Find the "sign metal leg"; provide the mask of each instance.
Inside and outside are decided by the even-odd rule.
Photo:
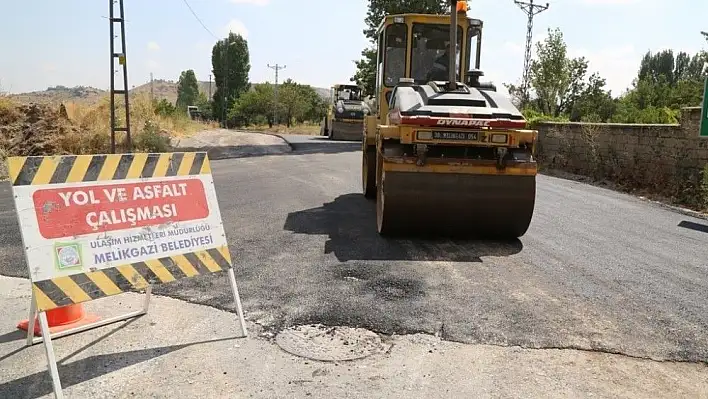
[[[146,287],[144,302],[143,310],[142,313],[143,315],[148,313],[152,290],[152,284],[151,284]]]
[[[28,322],[27,337],[26,346],[32,346],[34,343],[34,339],[35,319],[37,315],[37,309],[34,290],[32,289],[30,308]]]
[[[42,333],[44,346],[48,362],[48,366],[51,377],[54,390],[55,399],[64,399],[57,365],[55,357],[47,319],[45,312],[40,312],[39,315],[40,328]],[[34,314],[33,316],[30,320],[34,319]]]
[[[233,267],[228,269],[228,275],[231,287],[233,292],[236,305],[239,322],[242,334],[244,338],[248,336],[246,326],[239,294],[235,278]]]

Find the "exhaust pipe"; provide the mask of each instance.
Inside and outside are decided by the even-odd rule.
[[[457,0],[450,0],[451,9],[450,10],[450,28],[449,65],[448,63],[449,74],[448,91],[456,90],[457,76],[456,54],[457,36]]]

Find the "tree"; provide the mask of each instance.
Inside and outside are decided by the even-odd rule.
[[[279,90],[279,98],[280,114],[285,122],[287,127],[290,127],[293,119],[299,117],[306,112],[307,106],[308,105],[305,100],[299,95],[299,91],[296,85],[283,85]]]
[[[239,125],[248,125],[254,123],[258,123],[260,119],[266,121],[269,127],[273,127],[274,86],[267,82],[266,83],[253,85],[253,89],[243,94],[236,102],[229,112],[229,119]]]
[[[363,32],[371,41],[375,42],[377,29],[385,15],[391,14],[412,13],[439,14],[445,14],[449,12],[449,1],[445,0],[369,0],[369,4],[366,19],[365,17],[366,28]]]
[[[678,52],[675,57],[673,50],[668,49],[655,53],[647,52],[641,61],[637,76],[633,83],[633,87],[624,97],[628,106],[632,105],[640,110],[652,108],[665,108],[677,110],[682,107],[698,105],[701,101],[703,82],[705,76],[704,65],[708,58],[706,52],[699,52],[692,57],[684,52]]]
[[[220,118],[225,115],[226,109],[231,109],[236,100],[245,92],[249,89],[250,85],[248,77],[250,70],[250,57],[247,41],[239,34],[231,32],[228,37],[223,40],[218,41],[213,47],[212,52],[212,71],[216,85],[216,89],[213,95],[213,110],[216,116]],[[224,97],[227,101],[224,105]]]
[[[377,50],[375,45],[371,47],[363,50],[361,54],[363,58],[355,62],[357,69],[354,75],[350,80],[362,88],[365,95],[373,95],[376,87],[376,62]]]
[[[563,35],[559,28],[554,30],[548,29],[548,35],[544,41],[537,43],[537,59],[532,60],[529,75],[531,85],[537,97],[535,101],[540,111],[547,115],[558,116],[570,110],[578,99],[580,93],[584,91],[586,87],[584,80],[588,65],[587,60],[583,57],[571,59],[567,58],[567,47],[563,39]]]
[[[277,112],[279,119],[284,121],[289,128],[293,122],[302,123],[306,121],[318,122],[324,117],[326,110],[326,104],[323,98],[310,86],[297,83],[290,78],[278,86],[278,107]],[[274,119],[274,86],[268,82],[261,84],[255,84],[251,90],[243,94],[229,111],[229,121],[239,126],[254,124],[268,123],[269,127],[273,127]]]
[[[178,82],[177,90],[178,94],[176,102],[176,108],[180,110],[186,110],[187,106],[195,105],[199,96],[199,88],[196,76],[193,70],[189,69],[181,72]]]
[[[317,92],[315,89],[308,85],[299,85],[300,94],[305,100],[307,104],[307,108],[303,114],[297,117],[297,122],[302,123],[306,121],[318,123],[323,119],[326,113],[328,104]]]
[[[203,118],[209,120],[218,119],[213,114],[212,103],[204,92],[199,92],[198,99],[197,97],[196,104],[199,109],[201,113]]]
[[[675,53],[671,48],[654,53],[647,52],[642,59],[639,66],[637,75],[632,84],[632,88],[616,101],[616,110],[611,118],[611,122],[628,123],[677,123],[681,108],[687,106],[695,106],[701,103],[703,83],[705,76],[704,66],[708,58],[708,54],[702,51],[692,56],[682,51]]]
[[[362,58],[355,62],[357,70],[350,80],[362,87],[365,95],[370,95],[374,94],[375,88],[376,64],[377,45],[376,44],[376,34],[378,27],[385,15],[389,14],[410,13],[444,14],[449,12],[449,2],[445,0],[369,0],[367,15],[365,19],[366,28],[362,31],[371,42],[370,46],[362,51]]]
[[[583,90],[573,102],[573,106],[570,110],[570,121],[605,122],[611,118],[615,111],[616,105],[613,100],[610,92],[605,90],[606,80],[597,73],[593,73],[589,78],[588,82]]]

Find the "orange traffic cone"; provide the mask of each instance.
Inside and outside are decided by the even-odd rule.
[[[92,323],[100,319],[98,316],[86,313],[82,304],[74,304],[49,310],[46,313],[50,334],[62,331]],[[41,329],[38,317],[36,317],[34,327],[34,336],[41,336]],[[17,328],[22,330],[27,331],[29,327],[29,320],[24,320],[17,324]]]

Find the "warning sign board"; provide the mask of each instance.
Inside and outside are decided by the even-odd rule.
[[[12,157],[7,160],[28,265],[38,311],[42,311],[144,288],[151,284],[171,282],[183,278],[230,269],[231,260],[206,153],[128,154]]]

